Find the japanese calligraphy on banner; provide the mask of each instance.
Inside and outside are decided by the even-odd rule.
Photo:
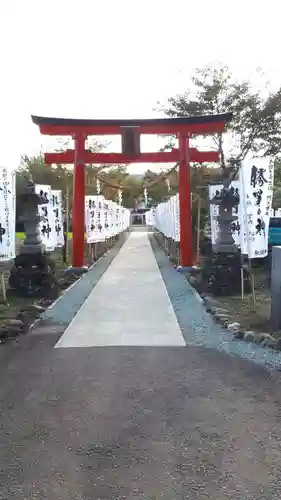
[[[104,225],[105,237],[108,238],[114,235],[113,222],[113,216],[112,201],[110,200],[105,200],[104,203]]]
[[[130,223],[130,211],[122,206],[121,209],[121,225],[122,231],[126,230],[129,227]]]
[[[121,214],[122,214],[120,205],[115,203],[115,222],[116,234],[118,234],[120,233],[122,229],[121,218]]]
[[[96,242],[105,240],[105,231],[104,208],[104,195],[92,195],[85,197],[85,216],[86,234],[86,238],[88,243]]]
[[[246,157],[242,165],[240,173],[241,193],[242,210],[243,216],[241,220],[241,224],[243,232],[242,247],[242,252],[248,255],[249,258],[256,258],[265,257],[268,253],[268,240],[269,222],[271,214],[273,191],[274,173],[273,162],[268,158],[256,158]]]
[[[36,193],[38,194],[46,200],[46,202],[38,206],[38,209],[41,220],[39,224],[39,228],[42,244],[44,244],[47,252],[53,252],[55,247],[56,242],[55,231],[55,219],[51,202],[52,198],[52,193],[51,186],[47,185],[42,185],[36,184],[35,189]]]
[[[62,195],[61,190],[51,190],[51,206],[53,211],[54,233],[55,247],[64,247],[64,234],[63,227],[62,204]]]
[[[16,257],[16,234],[15,230],[16,218],[16,180],[15,173],[7,170],[6,168],[0,168],[0,262],[8,261]]]
[[[94,196],[85,196],[85,211],[86,233],[87,242],[90,243],[101,241],[116,235],[127,229],[130,222],[130,211],[111,200],[107,200],[101,195]]]

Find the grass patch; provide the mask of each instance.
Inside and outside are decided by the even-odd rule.
[[[219,297],[215,299],[228,309],[235,321],[236,320],[246,329],[262,333],[271,332],[270,323],[270,319],[271,297],[268,282],[268,270],[262,267],[260,268],[254,268],[255,294],[256,307],[254,309],[254,306],[252,294],[246,294],[242,301],[241,296]],[[281,332],[276,332],[276,336],[280,336]]]
[[[25,232],[16,232],[16,238],[22,240],[24,240],[26,236]],[[71,240],[72,240],[73,233],[71,232],[69,232],[68,235],[68,239]],[[84,236],[84,237],[86,241],[86,232]]]

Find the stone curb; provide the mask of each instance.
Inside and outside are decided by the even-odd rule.
[[[271,335],[267,333],[257,333],[251,330],[246,330],[241,326],[239,322],[235,322],[231,317],[230,312],[219,303],[213,296],[198,292],[203,301],[206,311],[213,316],[214,320],[230,333],[232,334],[234,340],[241,340],[273,349],[277,351],[281,351],[281,338],[276,339]],[[189,276],[188,279],[189,283],[196,289],[193,284],[193,280],[189,280]]]

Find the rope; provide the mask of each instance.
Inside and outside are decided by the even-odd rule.
[[[167,172],[162,173],[162,174],[152,181],[146,183],[142,183],[139,189],[139,191],[150,188],[164,180],[174,171],[175,171],[179,164],[178,162],[174,167],[173,167]],[[120,189],[124,190],[126,189],[130,189],[130,187],[125,187],[123,183],[117,184],[113,183],[104,178],[98,171],[97,174],[97,178],[107,186],[117,190]]]

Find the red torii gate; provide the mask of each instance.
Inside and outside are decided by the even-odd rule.
[[[85,164],[173,163],[179,161],[179,192],[180,214],[180,263],[182,267],[190,267],[192,263],[192,238],[190,180],[189,162],[219,162],[219,152],[200,152],[190,146],[190,138],[195,135],[205,135],[225,132],[226,124],[233,118],[231,113],[177,118],[118,120],[67,119],[32,116],[32,121],[39,126],[41,134],[47,135],[70,136],[74,139],[75,149],[57,153],[45,153],[45,164],[74,164],[74,182],[72,216],[73,238],[73,268],[84,268],[84,226]],[[176,135],[179,140],[179,148],[168,152],[140,153],[140,134],[159,134]],[[88,136],[95,135],[115,135],[120,133],[122,137],[122,153],[94,153],[85,149],[85,141]]]

